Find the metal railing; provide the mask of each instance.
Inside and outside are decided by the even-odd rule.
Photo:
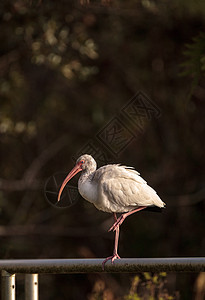
[[[1,282],[1,290],[2,300],[15,300],[15,274],[21,273],[25,273],[25,300],[38,300],[38,274],[41,273],[48,274],[46,273],[59,274],[82,273],[111,272],[109,273],[128,273],[151,272],[159,272],[163,271],[168,272],[205,272],[205,257],[188,257],[186,258],[124,258],[120,260],[116,260],[113,265],[110,262],[106,263],[105,271],[102,270],[102,265],[103,259],[36,259],[4,260],[0,260],[0,270],[2,275]]]

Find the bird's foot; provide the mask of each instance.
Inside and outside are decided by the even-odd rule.
[[[121,259],[120,256],[116,253],[117,254],[113,254],[113,255],[108,257],[103,261],[102,266],[103,271],[104,271],[105,263],[110,260],[111,260],[112,265],[115,259]]]
[[[115,231],[117,228],[118,227],[122,224],[125,218],[124,215],[121,215],[113,225],[108,231],[108,232],[113,231]]]

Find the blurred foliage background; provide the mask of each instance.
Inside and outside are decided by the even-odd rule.
[[[135,167],[166,203],[167,207],[163,214],[144,212],[128,218],[121,228],[119,251],[121,257],[203,256],[205,251],[204,221],[205,203],[205,170],[204,147],[205,121],[204,117],[205,99],[205,2],[188,0],[156,1],[147,0],[113,1],[93,1],[7,0],[0,3],[1,26],[0,37],[0,144],[1,163],[0,184],[0,258],[55,258],[106,257],[112,253],[114,235],[106,231],[112,223],[112,216],[99,211],[81,198],[73,207],[61,209],[53,207],[45,198],[43,191],[47,178],[57,172],[68,172],[74,165],[73,159],[88,141],[95,139],[97,134],[125,105],[139,91],[144,92],[161,111],[159,118],[153,117],[144,124],[142,131],[137,131],[134,140],[115,157],[102,147],[111,161]],[[123,299],[129,292],[133,275],[100,275],[74,275],[42,276],[40,292],[43,299]],[[176,290],[181,299],[204,299],[204,273],[198,274],[167,274],[167,288],[173,296]],[[95,297],[95,289],[100,281],[102,292]]]

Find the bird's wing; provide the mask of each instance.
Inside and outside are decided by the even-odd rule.
[[[101,196],[101,201],[108,201],[112,207],[116,207],[116,212],[118,208],[130,209],[139,206],[148,206],[155,205],[159,207],[165,206],[153,188],[147,185],[146,181],[142,178],[138,172],[131,168],[123,166],[117,165],[108,165],[98,169],[95,173],[95,178],[98,182],[99,186],[99,191]],[[107,202],[103,205],[109,205]]]

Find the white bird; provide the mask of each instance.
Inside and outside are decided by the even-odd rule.
[[[101,167],[96,170],[97,166],[96,162],[91,155],[85,154],[78,158],[75,166],[65,179],[62,184],[58,194],[58,201],[59,201],[64,188],[70,179],[79,172],[82,171],[81,175],[78,182],[78,190],[82,197],[88,201],[94,204],[96,208],[105,212],[112,213],[115,221],[113,225],[108,231],[115,231],[115,242],[113,255],[106,258],[103,262],[102,266],[104,271],[104,264],[109,260],[111,260],[112,264],[115,259],[120,259],[118,252],[119,227],[128,216],[138,211],[151,207],[163,208],[165,204],[159,197],[154,189],[149,186],[146,181],[142,178],[138,172],[131,167],[122,166],[118,164],[112,164]],[[118,219],[116,213],[123,213]]]

